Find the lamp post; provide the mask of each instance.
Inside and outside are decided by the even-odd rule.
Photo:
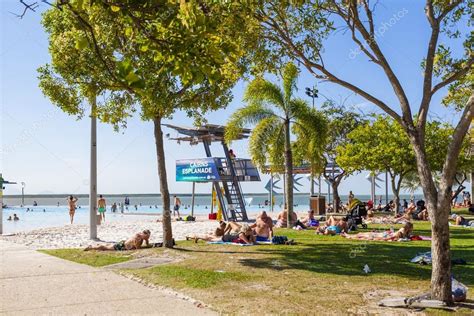
[[[25,182],[21,182],[22,190],[22,206],[24,206],[24,189],[26,185]]]
[[[97,108],[95,95],[91,103],[91,127],[90,154],[90,192],[89,196],[90,220],[90,239],[97,239],[97,127],[96,108]]]
[[[312,106],[314,110],[314,106],[315,98],[319,97],[318,96],[318,91],[314,85],[312,88],[306,87],[305,90],[305,94],[312,98]]]
[[[315,98],[319,97],[318,96],[318,91],[314,85],[312,88],[306,87],[305,90],[305,94],[312,98],[312,107],[314,110],[315,102]],[[310,180],[311,180],[311,184],[310,188],[311,195],[314,195],[314,178],[312,174]],[[321,180],[320,175],[319,177],[319,186],[320,188]]]

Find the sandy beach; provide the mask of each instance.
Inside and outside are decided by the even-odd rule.
[[[148,216],[144,216],[143,220],[136,220],[128,222],[119,222],[105,223],[98,226],[98,236],[100,241],[96,242],[89,239],[89,230],[87,225],[69,225],[58,227],[44,228],[10,235],[0,236],[0,239],[24,245],[34,249],[80,248],[97,243],[115,242],[126,239],[138,232],[148,229],[152,232],[150,242],[158,242],[162,241],[162,223]],[[193,222],[173,221],[172,225],[173,235],[176,240],[184,240],[186,235],[195,234],[202,234],[217,228],[217,222],[213,221],[199,221]]]
[[[24,245],[34,249],[84,248],[92,244],[108,243],[115,242],[126,239],[138,232],[148,229],[152,232],[150,242],[162,242],[162,223],[156,221],[157,216],[143,215],[141,216],[131,216],[125,221],[117,221],[105,222],[98,226],[98,233],[99,241],[92,241],[89,237],[89,226],[82,224],[69,224],[62,226],[43,228],[12,234],[0,236],[0,240],[5,240]],[[172,229],[175,240],[184,240],[187,235],[199,234],[203,234],[214,231],[218,226],[218,222],[214,220],[209,220],[203,215],[198,215],[195,222],[177,221],[173,219],[172,224]],[[247,213],[251,222],[258,216],[257,212]],[[275,221],[278,213],[268,213]],[[306,216],[305,212],[297,212],[298,217]]]

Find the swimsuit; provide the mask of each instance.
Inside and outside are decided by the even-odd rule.
[[[264,236],[258,236],[257,234],[256,239],[256,241],[259,242],[268,242],[269,240],[269,238]]]
[[[121,241],[113,245],[114,250],[119,251],[121,251],[126,250],[125,245],[125,241]]]
[[[341,228],[337,226],[333,225],[332,226],[328,226],[327,229],[328,230],[335,231],[337,235],[338,234],[341,233]]]
[[[239,234],[240,233],[230,233],[232,234],[227,234],[222,237],[222,241],[225,242],[234,242],[238,243],[240,241]]]
[[[106,208],[104,207],[99,207],[98,209],[99,213],[104,213],[106,210]]]

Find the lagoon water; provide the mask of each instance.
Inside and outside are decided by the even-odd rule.
[[[39,195],[25,197],[25,205],[21,206],[21,196],[4,196],[4,203],[9,206],[3,210],[3,229],[5,234],[13,233],[41,228],[64,226],[69,224],[69,215],[65,196],[54,195],[46,196]],[[122,214],[119,206],[116,213],[112,213],[110,207],[114,202],[118,203],[124,201],[126,195],[111,195],[105,197],[107,201],[106,221],[132,221],[143,216],[158,217],[162,211],[160,195],[129,195],[130,205]],[[267,194],[248,194],[245,196],[247,212],[254,213],[264,210],[269,211],[269,206],[264,205],[269,198]],[[89,216],[88,199],[87,195],[79,195],[78,206],[74,219],[74,224],[89,224]],[[195,203],[194,214],[203,215],[210,213],[211,206],[211,196],[202,194],[195,197]],[[295,211],[303,212],[309,209],[309,194],[296,194],[294,199]],[[191,195],[179,195],[183,205],[180,210],[181,216],[191,214]],[[280,194],[275,196],[274,218],[281,208],[284,197]],[[17,214],[20,219],[19,221],[7,221],[7,217]],[[368,200],[370,196],[362,195],[356,197],[364,201]],[[347,201],[347,196],[341,196],[343,201]],[[38,206],[32,206],[34,201],[38,202]],[[408,194],[401,198],[409,198]],[[56,206],[59,201],[60,206]],[[385,197],[382,202],[385,203]]]

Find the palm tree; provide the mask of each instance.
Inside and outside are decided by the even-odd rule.
[[[294,97],[299,70],[293,63],[287,63],[283,70],[282,77],[282,87],[260,77],[252,80],[245,91],[244,100],[248,105],[237,110],[230,118],[226,127],[225,138],[228,143],[237,138],[243,127],[247,125],[254,125],[249,141],[249,150],[252,160],[262,171],[268,161],[272,167],[272,171],[284,171],[286,183],[285,190],[286,209],[288,210],[288,227],[292,227],[290,217],[293,210],[293,166],[294,160],[293,156],[295,149],[298,163],[302,160],[308,161],[313,165],[320,158],[325,144],[327,124],[325,118],[317,111],[311,108],[304,100]],[[292,131],[295,141],[291,141]]]

